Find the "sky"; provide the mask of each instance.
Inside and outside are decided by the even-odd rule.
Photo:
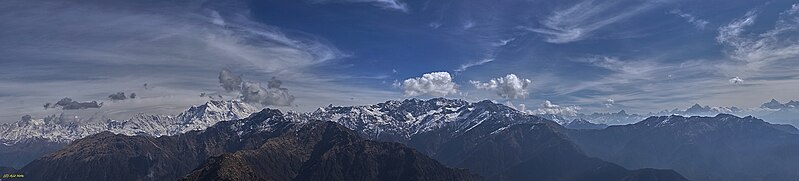
[[[323,106],[372,104],[394,99],[444,97],[473,101],[488,100],[530,108],[560,106],[582,112],[656,112],[695,104],[754,108],[771,99],[785,101],[799,99],[799,1],[657,0],[602,1],[598,0],[553,1],[543,0],[238,0],[5,0],[0,8],[0,122],[13,122],[25,115],[36,117],[65,113],[84,117],[122,119],[135,114],[174,114],[211,99],[243,99],[266,107],[298,111],[311,111]],[[49,106],[66,97],[77,103],[102,102],[101,108],[65,110],[66,106]],[[136,98],[121,100],[108,97],[119,92],[136,93]]]

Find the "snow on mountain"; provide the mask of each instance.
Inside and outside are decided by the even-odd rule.
[[[364,136],[374,140],[390,140],[403,142],[408,140],[415,135],[442,129],[447,129],[447,133],[454,135],[462,134],[482,124],[491,124],[498,129],[502,127],[520,123],[539,122],[541,118],[523,113],[503,105],[487,101],[472,103],[466,101],[441,98],[428,99],[430,100],[410,99],[402,101],[393,100],[373,105],[339,107],[335,106],[322,107],[313,112],[295,115],[304,119],[321,120],[327,120],[339,123],[351,129],[360,131]]]
[[[213,100],[204,104],[192,107],[176,116],[140,114],[126,120],[108,120],[96,122],[82,121],[64,117],[63,114],[58,116],[54,115],[41,119],[32,119],[28,116],[17,122],[0,125],[0,142],[9,145],[24,141],[38,139],[53,142],[65,143],[104,131],[108,131],[119,134],[132,135],[144,135],[155,136],[174,135],[194,130],[201,130],[211,126],[220,121],[224,121],[244,118],[261,109],[238,100],[228,101],[219,101]]]
[[[586,120],[592,123],[601,124],[613,125],[628,124],[637,122],[642,120],[648,117],[650,115],[632,114],[628,114],[626,111],[622,110],[615,113],[603,113],[581,114],[577,118]]]

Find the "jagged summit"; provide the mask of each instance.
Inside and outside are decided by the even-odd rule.
[[[358,130],[364,130],[363,135],[371,139],[401,141],[406,140],[415,135],[443,128],[452,128],[451,133],[456,134],[463,133],[481,124],[493,116],[505,116],[509,119],[494,119],[498,122],[520,123],[541,121],[539,117],[525,114],[504,105],[485,100],[475,103],[455,99],[437,98],[422,100],[413,98],[400,101],[393,100],[373,105],[355,106],[331,106],[320,108],[314,112],[303,114],[308,119],[328,120],[339,123],[351,129]]]
[[[799,129],[789,125],[772,124],[752,116],[742,117],[730,114],[717,114],[713,116],[687,116],[675,115],[650,117],[635,124],[611,126],[601,130],[584,130],[572,131],[571,137],[587,154],[622,165],[628,168],[671,168],[693,180],[794,180],[799,176],[796,171],[799,155]]]
[[[42,119],[33,119],[27,116],[15,123],[8,123],[0,125],[0,141],[8,145],[27,140],[42,140],[52,142],[64,143],[105,131],[128,135],[140,135],[159,136],[180,134],[188,131],[204,129],[220,121],[244,118],[259,110],[258,108],[246,103],[237,100],[225,101],[212,100],[200,105],[193,106],[187,110],[174,116],[162,115],[152,115],[140,113],[126,120],[113,120],[109,119],[95,122],[75,120],[74,118],[65,117],[63,114],[50,116]]]
[[[799,129],[790,125],[776,124],[769,123],[761,119],[750,116],[740,117],[735,115],[722,113],[712,117],[708,116],[690,116],[690,117],[678,115],[662,116],[653,116],[632,125],[638,127],[646,129],[658,129],[665,128],[669,130],[678,130],[684,133],[684,135],[688,135],[703,134],[707,132],[726,131],[741,133],[746,133],[758,130],[771,130],[777,132],[784,132],[794,134],[799,133]]]

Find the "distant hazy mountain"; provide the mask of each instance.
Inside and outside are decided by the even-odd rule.
[[[583,150],[589,155],[613,162],[629,168],[666,168],[673,169],[692,180],[794,180],[799,177],[799,130],[789,125],[775,125],[753,117],[738,117],[726,114],[721,114],[714,117],[700,117],[666,116],[652,117],[634,124],[613,126],[600,130],[573,130],[570,135]]]
[[[357,134],[337,124],[318,120],[309,121],[286,118],[280,111],[267,109],[241,120],[221,122],[203,131],[194,131],[179,135],[159,137],[114,135],[106,132],[75,141],[64,149],[37,160],[21,169],[28,180],[175,180],[179,178],[186,180],[399,180],[475,180],[480,178],[463,170],[447,168],[422,154],[400,144],[369,141],[359,138]]]
[[[239,101],[210,101],[202,105],[192,107],[176,116],[140,114],[127,120],[108,120],[96,122],[90,122],[65,118],[63,115],[47,117],[43,119],[33,119],[26,117],[17,122],[0,125],[0,158],[5,166],[20,167],[45,154],[58,150],[71,141],[102,132],[107,131],[120,134],[132,135],[162,136],[179,134],[194,130],[201,130],[211,126],[220,121],[232,120],[247,117],[253,112],[257,112],[258,108]]]
[[[575,115],[557,115],[563,117],[560,119],[569,120],[564,122],[558,122],[565,126],[573,120],[583,120],[588,123],[595,124],[598,124],[590,127],[595,128],[604,125],[620,125],[636,123],[651,116],[685,115],[688,116],[713,116],[719,114],[745,114],[744,110],[737,107],[718,107],[702,106],[698,104],[694,104],[694,105],[684,110],[678,109],[660,111],[656,113],[636,114],[630,114],[623,110],[615,113],[595,113],[587,114],[579,113]]]
[[[776,109],[795,109],[799,108],[799,101],[790,100],[789,102],[784,104],[782,103],[781,103],[775,99],[772,99],[772,100],[761,105],[761,108]]]
[[[537,116],[554,121],[559,124],[566,128],[571,129],[603,129],[607,127],[609,126],[607,124],[597,123],[593,123],[581,118],[574,118],[570,119],[568,118],[564,118],[563,116],[551,114],[543,114],[541,115],[535,115]],[[593,113],[596,114],[601,114],[599,113]],[[619,113],[623,113],[623,110],[622,112]]]
[[[586,156],[565,134],[565,128],[552,121],[536,116],[522,113],[506,106],[488,101],[473,103],[457,100],[437,98],[428,100],[411,99],[403,101],[390,101],[374,105],[343,107],[332,106],[321,108],[315,112],[297,116],[337,122],[371,139],[404,143],[424,153],[449,166],[468,169],[490,180],[668,180],[683,180],[681,176],[674,171],[649,169],[641,170],[628,170],[615,164]]]
[[[488,101],[474,103],[440,98],[428,100],[411,99],[403,101],[390,101],[374,105],[343,107],[328,106],[311,113],[284,113],[274,110],[266,110],[241,120],[220,122],[206,130],[156,138],[144,136],[132,137],[104,133],[76,141],[62,150],[39,159],[24,167],[22,171],[36,174],[30,177],[36,179],[52,178],[120,180],[172,180],[181,177],[186,180],[266,180],[270,179],[281,180],[339,180],[343,178],[362,180],[394,178],[401,180],[465,180],[477,178],[463,171],[445,168],[437,162],[456,168],[464,168],[489,180],[686,180],[675,171],[652,169],[629,170],[618,165],[588,156],[567,137],[565,128],[550,120],[520,112],[505,106]],[[401,144],[368,141],[355,137],[356,134],[372,140],[397,142]],[[420,151],[402,147],[403,143]],[[324,121],[333,121],[341,125],[330,123]]]
[[[600,124],[592,123],[586,120],[582,119],[576,119],[572,121],[567,123],[564,125],[563,126],[569,129],[603,129],[608,127],[608,125],[604,124]]]
[[[799,101],[792,100],[784,104],[774,99],[768,102],[761,105],[762,110],[756,113],[758,117],[772,123],[789,124],[796,126],[799,126]]]
[[[598,124],[611,125],[628,124],[637,122],[646,118],[649,115],[633,114],[628,114],[626,111],[622,110],[615,113],[602,113],[582,114],[578,114],[574,119],[581,119],[589,122]]]

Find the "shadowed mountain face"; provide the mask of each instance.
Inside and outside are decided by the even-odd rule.
[[[358,137],[356,133],[340,125],[330,122],[317,122],[318,126],[306,126],[296,131],[269,140],[260,148],[253,150],[243,150],[210,159],[182,180],[477,180],[478,176],[470,174],[464,170],[457,170],[449,169],[418,152],[399,143],[393,143],[370,141]]]
[[[786,125],[774,125],[752,117],[739,117],[723,114],[712,117],[693,117],[671,116],[651,117],[635,124],[609,127],[603,130],[574,130],[570,135],[581,148],[589,155],[613,162],[629,168],[664,168],[673,169],[692,180],[794,180],[799,177],[799,136],[796,128]]]
[[[13,144],[0,144],[0,161],[3,166],[18,168],[20,168],[27,164],[31,161],[36,159],[46,154],[54,152],[64,147],[66,143],[49,142],[49,141],[38,139],[30,139],[22,141]]]
[[[565,135],[566,129],[554,122],[535,116],[524,114],[506,106],[486,101],[470,103],[464,101],[444,99],[419,100],[411,99],[403,101],[391,101],[375,105],[350,107],[327,107],[310,114],[311,117],[338,122],[372,139],[404,143],[449,166],[468,169],[490,180],[650,180],[654,179],[667,180],[685,180],[682,176],[673,171],[652,169],[631,171],[615,164],[587,156]]]
[[[25,166],[21,171],[26,174],[26,178],[32,180],[174,180],[190,175],[185,180],[225,179],[252,180],[302,180],[348,178],[363,178],[367,180],[383,178],[397,178],[401,180],[448,180],[452,179],[471,180],[478,178],[463,170],[449,169],[429,158],[399,144],[374,142],[361,139],[357,135],[334,123],[318,121],[306,122],[295,122],[288,120],[278,110],[265,110],[246,119],[220,123],[203,131],[195,131],[180,135],[155,138],[142,136],[130,136],[116,135],[106,132],[75,141],[62,150],[48,155]]]
[[[176,116],[139,114],[127,120],[75,120],[63,114],[59,116],[50,116],[43,119],[23,119],[14,123],[0,124],[0,164],[19,168],[44,155],[61,149],[66,145],[74,140],[105,131],[127,135],[167,136],[180,134],[194,130],[202,130],[213,125],[218,122],[243,118],[259,110],[254,106],[239,101],[209,101],[204,104],[192,107]]]

